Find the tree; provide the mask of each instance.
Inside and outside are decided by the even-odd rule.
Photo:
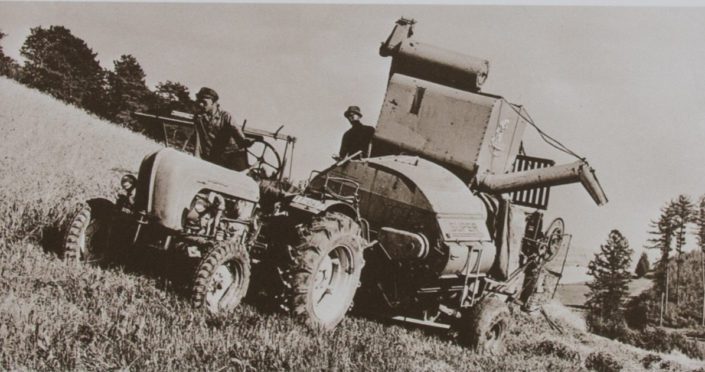
[[[0,57],[5,57],[4,51],[2,46],[0,43]],[[0,30],[0,40],[2,40],[8,34],[6,34]]]
[[[588,274],[594,278],[587,285],[591,291],[587,294],[586,306],[588,310],[587,321],[592,330],[614,338],[624,322],[624,306],[628,293],[628,284],[632,278],[629,269],[633,252],[629,247],[627,239],[617,230],[612,230],[609,234],[606,244],[601,246],[600,251],[588,265]]]
[[[637,263],[635,271],[635,274],[640,278],[647,274],[650,269],[650,265],[647,254],[646,253],[642,253],[641,257]]]
[[[661,214],[657,221],[652,221],[651,226],[654,230],[648,232],[655,237],[649,239],[650,246],[647,246],[647,248],[660,250],[660,257],[655,266],[654,283],[661,293],[665,293],[668,299],[668,286],[670,254],[672,250],[672,244],[675,232],[673,217],[674,211],[670,202],[661,208]]]
[[[695,208],[690,198],[684,195],[679,195],[677,199],[671,202],[671,204],[673,211],[673,216],[675,239],[675,248],[677,253],[676,262],[676,286],[675,288],[676,304],[680,304],[680,278],[681,268],[683,261],[683,247],[685,246],[686,238],[686,229],[688,225],[694,221],[695,213]]]
[[[188,88],[179,82],[173,82],[168,80],[165,82],[161,82],[157,84],[155,92],[158,98],[156,102],[150,107],[150,111],[162,113],[167,113],[174,110],[189,113],[195,113],[195,102],[190,97],[190,93]]]
[[[131,55],[122,55],[119,60],[114,61],[114,72],[108,72],[108,116],[111,120],[135,130],[139,130],[137,122],[132,116],[132,113],[136,111],[143,111],[147,109],[149,96],[152,94],[147,87],[145,81],[145,73],[135,57]]]
[[[2,45],[0,43],[0,76],[7,76],[14,79],[18,79],[21,73],[21,68],[19,64],[15,60],[10,57],[5,55]],[[7,35],[0,30],[0,41]]]
[[[73,35],[70,30],[62,26],[51,26],[47,29],[40,27],[32,28],[20,51],[21,55],[26,59],[24,66],[22,82],[67,102],[76,105],[101,116],[105,116],[105,73],[96,58],[97,56],[86,44],[83,40]]]
[[[700,260],[702,283],[703,297],[702,312],[701,325],[705,327],[705,196],[700,196],[699,202],[694,221],[696,225],[696,237],[697,243],[700,248]]]

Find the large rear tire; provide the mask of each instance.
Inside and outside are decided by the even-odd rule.
[[[459,327],[459,339],[460,343],[470,348],[475,352],[481,355],[498,355],[504,352],[504,340],[506,331],[511,323],[511,315],[506,302],[499,298],[494,296],[485,299],[472,308],[464,312],[460,320]]]
[[[324,216],[315,218],[308,226],[301,229],[299,233],[300,242],[292,251],[293,260],[289,270],[286,298],[289,309],[295,316],[314,329],[323,330],[331,330],[340,323],[351,306],[360,281],[360,277],[364,261],[362,253],[366,243],[362,237],[359,225],[351,218],[339,213],[328,213]]]
[[[99,265],[104,264],[109,260],[110,248],[110,241],[111,219],[110,217],[111,209],[114,205],[109,201],[102,199],[95,200],[81,205],[73,217],[64,237],[61,254],[66,261],[70,260],[84,262]]]
[[[219,242],[215,243],[209,243],[210,247],[205,247],[206,253],[198,265],[194,277],[192,289],[192,299],[195,307],[204,308],[211,313],[229,312],[238,306],[247,293],[251,272],[251,266],[248,252],[242,245],[232,242]]]

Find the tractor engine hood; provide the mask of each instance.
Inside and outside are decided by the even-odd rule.
[[[137,199],[146,199],[146,211],[150,217],[154,219],[163,226],[171,229],[178,230],[182,229],[182,219],[184,211],[189,208],[192,201],[196,194],[204,190],[213,191],[220,194],[257,203],[259,199],[259,188],[257,183],[245,174],[233,171],[169,148],[165,148],[144,158],[140,168],[139,185],[143,185],[146,195],[138,195]]]

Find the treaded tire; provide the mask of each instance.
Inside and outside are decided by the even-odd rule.
[[[83,203],[73,217],[64,237],[61,254],[64,259],[89,263],[98,265],[106,263],[109,257],[110,221],[109,210],[113,205],[110,201],[100,199],[95,202]]]
[[[331,330],[340,323],[352,305],[353,299],[360,282],[360,277],[364,261],[362,252],[367,243],[360,235],[360,227],[352,218],[339,213],[328,213],[324,216],[316,217],[309,225],[299,229],[299,244],[292,249],[292,263],[288,270],[285,299],[291,314],[315,330]]]
[[[497,297],[488,297],[472,308],[465,311],[462,316],[458,325],[459,337],[459,342],[481,355],[501,355],[504,351],[504,339],[506,331],[511,323],[511,315],[508,307],[505,301]]]
[[[203,308],[212,313],[229,312],[238,306],[248,290],[251,272],[251,265],[249,255],[246,249],[240,244],[232,242],[215,242],[208,244],[203,251],[207,252],[199,263],[195,272],[192,289],[192,300],[195,308]]]

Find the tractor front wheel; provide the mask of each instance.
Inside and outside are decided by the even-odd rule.
[[[362,252],[367,243],[360,235],[360,227],[352,218],[339,213],[329,213],[324,216],[315,218],[310,224],[299,231],[300,243],[292,249],[293,262],[289,268],[288,299],[289,310],[296,316],[315,329],[330,330],[340,323],[351,306],[356,291],[359,285],[361,272],[364,262]]]
[[[109,257],[111,221],[110,214],[113,206],[112,202],[102,199],[96,199],[84,204],[82,204],[74,216],[64,237],[64,241],[62,247],[62,255],[65,260],[72,260],[90,263],[99,265],[107,262]]]
[[[251,266],[248,252],[241,244],[230,242],[208,243],[209,246],[202,250],[206,252],[197,267],[192,285],[192,299],[195,307],[204,308],[211,313],[229,312],[237,307],[247,292],[250,280]]]
[[[504,350],[504,337],[511,320],[511,315],[508,307],[505,301],[497,297],[490,297],[480,302],[480,303],[464,312],[460,320],[459,329],[459,339],[460,343],[471,348],[477,353],[483,355],[500,355]]]

